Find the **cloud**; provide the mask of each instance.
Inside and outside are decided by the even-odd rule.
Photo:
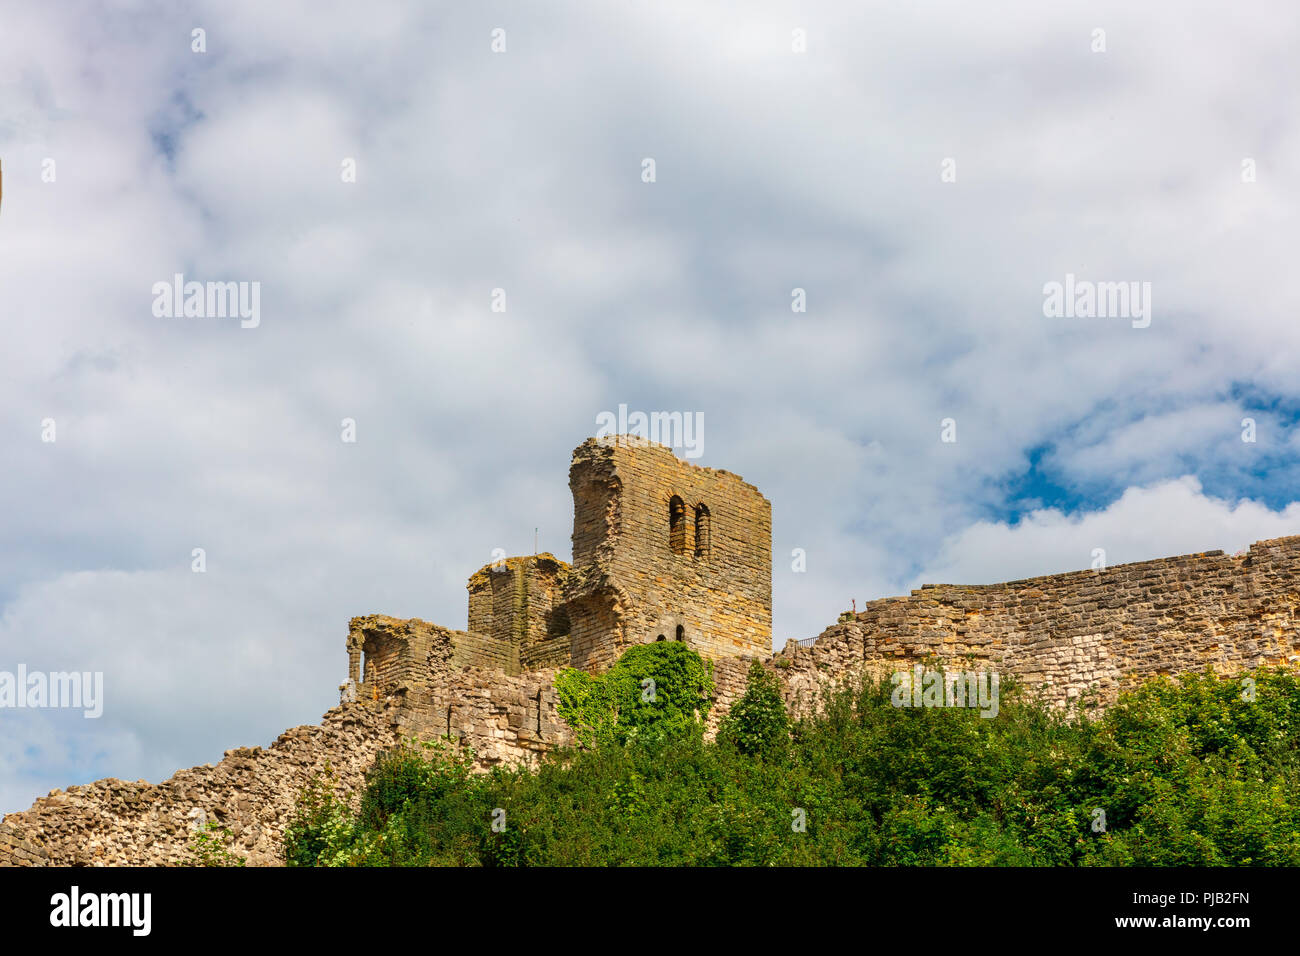
[[[704,464],[740,472],[773,500],[775,641],[816,634],[850,603],[902,592],[921,576],[990,581],[1087,565],[1092,547],[1106,546],[1110,562],[1243,544],[1293,528],[1297,327],[1288,276],[1296,222],[1300,139],[1290,93],[1300,10],[1279,0],[1233,22],[1184,4],[1012,5],[996,17],[957,1],[877,9],[752,3],[742,12],[682,2],[591,6],[462,5],[435,15],[419,4],[222,3],[142,3],[81,18],[39,1],[16,3],[0,36],[0,149],[6,188],[0,219],[0,428],[6,520],[0,527],[0,663],[38,658],[105,669],[114,705],[94,729],[28,714],[5,754],[5,806],[101,774],[156,777],[315,719],[334,700],[347,617],[375,611],[465,625],[464,581],[495,549],[570,551],[569,453],[616,407],[705,412]],[[1044,318],[1041,288],[1065,275],[1153,283],[1153,324]],[[173,277],[262,283],[262,324],[153,317],[151,284]],[[1240,419],[1259,419],[1259,443],[1240,442]],[[188,571],[192,548],[208,550],[207,575]],[[193,27],[207,29],[207,54],[190,52]],[[1175,521],[1181,493],[1202,522]],[[490,52],[494,27],[507,30],[508,53]],[[956,419],[958,442],[940,442],[942,419]],[[357,421],[357,443],[340,442],[342,419]],[[807,30],[808,52],[791,52],[793,28]],[[1107,52],[1090,52],[1096,26],[1107,29]],[[1241,182],[1242,158],[1256,160],[1257,182]],[[792,289],[805,289],[808,311],[791,312]],[[790,570],[793,548],[806,550],[807,572]],[[656,159],[657,181],[641,181],[643,158]],[[57,422],[57,443],[41,442],[43,420]],[[957,182],[940,180],[944,159],[956,160]],[[1043,497],[1055,508],[1012,520]],[[356,159],[357,182],[342,181],[343,160]]]
[[[1257,541],[1294,534],[1300,525],[1300,501],[1277,511],[1252,500],[1228,501],[1206,495],[1196,477],[1187,476],[1142,487],[1132,487],[1104,509],[1068,515],[1053,507],[1034,511],[1015,524],[978,521],[948,538],[912,586],[922,583],[957,583],[984,584],[1092,568],[1096,549],[1102,549],[1106,566],[1213,550],[1235,553]]]

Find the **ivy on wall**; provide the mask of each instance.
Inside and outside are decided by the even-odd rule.
[[[681,642],[658,642],[631,647],[609,670],[596,676],[573,668],[562,668],[554,681],[558,696],[557,711],[583,747],[595,747],[610,740],[623,745],[633,739],[646,741],[675,739],[701,733],[713,694],[712,664]]]

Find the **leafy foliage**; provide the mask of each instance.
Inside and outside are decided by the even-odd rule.
[[[1125,694],[1099,718],[1062,713],[1034,702],[1004,681],[996,718],[963,708],[898,708],[890,705],[890,685],[869,680],[827,696],[818,716],[782,725],[773,686],[755,671],[715,745],[692,730],[698,675],[666,656],[627,668],[633,687],[651,667],[667,687],[686,688],[670,719],[651,719],[620,689],[584,712],[612,723],[589,722],[596,745],[553,755],[535,768],[471,774],[469,759],[444,747],[409,747],[383,755],[371,772],[357,814],[329,798],[307,794],[286,838],[287,862],[364,865],[1156,865],[1300,865],[1300,677],[1293,672],[1257,670],[1254,700],[1243,699],[1240,684],[1207,674],[1157,680]]]
[[[222,867],[242,867],[246,865],[245,858],[229,851],[226,845],[232,838],[232,832],[215,821],[208,821],[205,825],[191,834],[186,859],[182,862],[181,866]]]
[[[748,671],[746,692],[733,706],[720,723],[717,741],[735,748],[742,754],[776,760],[784,759],[789,745],[789,721],[781,694],[779,680],[755,660]]]
[[[325,773],[314,776],[298,796],[293,814],[282,841],[282,853],[287,866],[340,865],[350,859],[349,849],[353,841],[355,829],[348,806],[334,795],[335,776],[327,764]]]
[[[624,745],[633,739],[653,744],[701,734],[713,691],[711,664],[681,642],[658,642],[630,647],[606,673],[593,676],[583,671],[565,668],[557,676],[558,713],[574,731],[580,744],[588,748],[610,743]]]

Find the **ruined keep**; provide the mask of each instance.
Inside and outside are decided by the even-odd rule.
[[[908,595],[872,601],[812,638],[771,653],[771,509],[765,497],[734,474],[683,463],[667,448],[623,436],[584,442],[573,454],[569,480],[574,500],[573,563],[546,554],[499,558],[469,577],[467,631],[376,614],[351,619],[347,635],[348,681],[321,725],[290,729],[269,747],[231,749],[217,765],[183,770],[161,784],[107,780],[55,792],[0,822],[0,865],[166,864],[184,858],[190,834],[206,819],[231,827],[235,850],[254,864],[273,864],[298,791],[325,765],[337,772],[337,794],[353,799],[375,754],[407,737],[448,738],[473,752],[476,767],[527,763],[574,738],[558,714],[554,677],[561,665],[601,671],[635,643],[681,640],[712,662],[716,690],[706,729],[710,735],[745,687],[746,670],[756,656],[779,678],[788,708],[797,715],[817,708],[820,691],[865,669],[883,673],[934,660],[1011,674],[1053,706],[1105,705],[1127,686],[1151,677],[1209,670],[1226,677],[1261,665],[1300,665],[1300,535],[1258,542],[1237,556],[1216,551],[989,585],[925,585]]]
[[[532,758],[572,738],[558,715],[552,679],[558,666],[604,671],[632,644],[678,640],[716,663],[771,654],[771,505],[765,497],[735,474],[682,462],[669,448],[629,435],[584,441],[573,453],[569,479],[574,501],[573,565],[548,553],[498,558],[469,577],[467,630],[453,630],[420,620],[374,615],[353,618],[347,635],[348,681],[340,687],[342,702],[397,700],[396,726],[405,734],[449,737],[472,747],[482,765]]]
[[[512,676],[558,666],[603,671],[634,643],[680,640],[708,659],[771,653],[771,505],[757,489],[734,474],[683,462],[668,448],[630,435],[587,440],[573,452],[569,481],[574,500],[573,565],[548,554],[500,558],[475,572],[468,580],[468,630],[450,630],[415,620],[398,627],[392,619],[376,616],[353,618],[348,636],[349,678],[344,694],[376,697],[428,676],[431,647],[439,642],[438,657],[454,667],[491,667]]]
[[[588,440],[575,451],[569,479],[574,501],[573,566],[565,592],[566,609],[571,623],[571,666],[597,670],[607,667],[630,645],[661,640],[681,640],[708,659],[771,652],[771,504],[756,488],[728,471],[703,468],[679,460],[669,448],[626,435],[608,440]]]

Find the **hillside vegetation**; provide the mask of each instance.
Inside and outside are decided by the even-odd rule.
[[[383,754],[371,769],[357,813],[329,795],[326,779],[304,790],[283,847],[288,865],[1043,865],[1300,865],[1300,678],[1282,670],[1255,670],[1252,685],[1207,675],[1153,681],[1123,695],[1102,717],[1089,719],[1049,711],[1004,682],[996,718],[961,708],[901,708],[891,705],[891,685],[867,679],[830,695],[820,716],[789,721],[773,677],[755,664],[746,693],[722,724],[716,743],[702,740],[711,684],[708,665],[681,644],[667,642],[632,649],[602,678],[568,673],[558,681],[562,713],[584,744],[531,768],[471,774],[471,758],[447,742],[403,747]]]

